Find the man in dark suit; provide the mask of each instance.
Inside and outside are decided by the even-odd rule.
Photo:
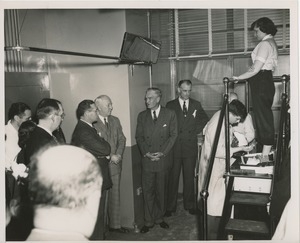
[[[175,112],[160,105],[161,95],[161,91],[157,88],[147,88],[145,100],[148,109],[139,113],[137,121],[136,136],[136,140],[142,156],[142,184],[144,199],[144,217],[145,223],[140,232],[145,233],[156,224],[158,224],[163,228],[169,228],[169,226],[163,219],[166,204],[165,197],[167,186],[169,170],[172,166],[172,162],[170,159],[170,152],[175,142],[177,135],[177,124]]]
[[[36,127],[32,132],[22,151],[24,152],[24,163],[30,167],[31,160],[36,154],[41,152],[49,146],[53,146],[59,144],[56,139],[53,135],[52,132],[57,129],[57,128],[61,122],[63,112],[60,108],[55,99],[45,98],[40,101],[37,107],[36,112],[37,121],[38,123]],[[25,241],[33,225],[33,214],[31,205],[27,191],[27,184],[26,181],[23,187],[24,192],[22,193],[21,202],[22,205],[20,213],[20,218],[22,222],[22,229],[19,230],[24,232]]]
[[[122,128],[120,121],[117,117],[111,115],[113,108],[111,99],[106,95],[99,95],[95,100],[95,104],[98,110],[98,118],[96,123],[94,123],[94,126],[97,130],[100,136],[102,137],[110,144],[111,148],[109,167],[110,174],[112,182],[112,188],[108,192],[108,219],[109,231],[114,232],[125,233],[129,232],[127,229],[121,226],[120,199],[120,185],[122,165],[122,160],[123,154],[125,147],[126,139],[123,133]]]
[[[93,240],[104,240],[104,224],[106,192],[112,185],[109,173],[108,162],[109,157],[111,150],[109,143],[105,141],[102,137],[101,138],[92,124],[97,121],[97,108],[92,100],[84,100],[79,103],[76,113],[78,120],[77,124],[72,135],[71,144],[83,148],[92,154],[96,157],[100,166],[103,178],[102,190],[102,194],[100,201],[99,207],[98,218],[96,224],[95,229],[90,239]]]
[[[63,114],[63,111],[58,104],[56,99],[46,98],[41,100],[37,106],[36,112],[36,116],[38,124],[28,140],[24,149],[24,153],[25,163],[29,165],[31,156],[40,150],[40,149],[49,144],[51,145],[60,144],[53,135],[52,133],[56,130],[61,123]]]
[[[176,112],[178,127],[178,136],[173,149],[173,155],[174,157],[173,166],[169,176],[170,177],[168,189],[166,216],[170,216],[176,211],[179,181],[181,169],[183,167],[183,195],[184,207],[191,215],[196,213],[195,203],[196,205],[195,198],[194,184],[195,168],[198,152],[197,139],[197,134],[200,134],[208,120],[208,118],[201,105],[200,102],[190,98],[192,87],[192,82],[189,80],[181,80],[178,84],[178,91],[179,97],[167,103],[166,107]]]

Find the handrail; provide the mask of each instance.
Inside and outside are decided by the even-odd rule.
[[[215,136],[209,160],[208,161],[208,167],[205,178],[204,183],[203,189],[200,193],[200,194],[202,201],[202,206],[203,218],[202,216],[203,224],[203,240],[207,240],[207,199],[209,195],[208,190],[210,180],[216,153],[217,148],[221,131],[224,117],[225,117],[225,128],[226,150],[226,171],[231,169],[230,168],[229,145],[229,130],[228,123],[229,125],[228,119],[229,121],[228,102],[228,83],[231,82],[228,78],[224,78],[223,81],[225,85],[225,92],[222,106],[219,118]]]
[[[212,171],[216,152],[220,136],[223,120],[225,116],[225,135],[226,157],[226,174],[230,174],[230,152],[229,121],[228,98],[229,91],[228,87],[229,82],[234,82],[234,80],[226,77],[223,80],[225,87],[225,92],[219,118],[215,136],[210,156],[208,162],[208,166],[205,177],[204,181],[203,188],[200,192],[200,200],[202,200],[202,210],[203,218],[202,216],[203,234],[203,240],[207,240],[207,235],[208,231],[207,224],[207,199],[209,195],[208,189]],[[280,122],[279,133],[277,143],[277,149],[279,149],[279,154],[277,150],[277,153],[275,167],[276,168],[282,156],[282,149],[284,132],[283,130],[286,119],[285,120],[287,96],[286,91],[286,85],[289,80],[289,75],[284,75],[280,77],[283,84],[283,89],[281,109]],[[278,77],[274,77],[274,82],[278,82]],[[244,80],[240,80],[247,84],[248,84],[248,81]],[[271,189],[271,195],[272,193],[272,187]],[[275,170],[274,175],[275,177]]]
[[[283,90],[282,95],[281,110],[280,115],[279,130],[276,145],[276,150],[275,167],[273,175],[273,179],[270,197],[271,199],[273,192],[273,186],[275,177],[281,176],[280,175],[281,171],[280,170],[283,159],[285,154],[286,146],[286,140],[285,142],[286,136],[285,131],[287,112],[287,97],[288,99],[287,90],[287,84],[290,78],[288,75],[283,75],[282,78]]]

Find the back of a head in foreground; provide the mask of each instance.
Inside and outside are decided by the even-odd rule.
[[[84,149],[69,145],[62,145],[49,148],[36,155],[32,162],[29,173],[30,184],[29,185],[30,196],[34,205],[47,206],[52,206],[70,209],[84,207],[86,204],[88,196],[97,190],[100,190],[102,183],[102,177],[100,168],[95,157]]]

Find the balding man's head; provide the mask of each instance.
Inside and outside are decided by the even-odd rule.
[[[113,109],[112,102],[109,96],[105,95],[99,95],[95,100],[95,104],[98,110],[98,112],[102,117],[106,117],[110,115]]]
[[[30,185],[29,189],[32,195],[33,203],[36,205],[45,205],[71,209],[84,207],[87,202],[87,198],[96,191],[101,189],[102,181],[101,171],[96,159],[94,156],[85,150],[71,145],[63,145],[48,148],[36,155],[32,162],[29,174],[30,178]]]

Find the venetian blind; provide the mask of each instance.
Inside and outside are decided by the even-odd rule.
[[[183,57],[199,56],[228,55],[239,53],[251,52],[258,42],[254,37],[253,33],[250,29],[251,23],[261,17],[267,17],[271,19],[277,27],[278,31],[275,37],[278,47],[280,51],[289,51],[290,41],[290,20],[289,9],[180,9],[178,10],[152,10],[151,15],[151,27],[153,38],[156,38],[162,42],[162,46],[160,58],[169,57],[174,57],[178,58]]]

